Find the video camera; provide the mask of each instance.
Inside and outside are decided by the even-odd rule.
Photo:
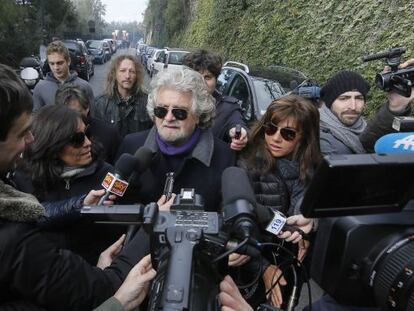
[[[239,168],[232,167],[225,170],[222,179],[223,209],[222,213],[204,211],[201,197],[195,193],[194,189],[182,189],[169,212],[159,211],[156,203],[144,205],[84,206],[81,212],[83,216],[92,218],[96,222],[118,224],[141,224],[150,237],[152,266],[157,270],[157,275],[152,285],[150,293],[148,310],[157,310],[175,311],[179,310],[212,311],[220,310],[217,299],[219,282],[225,277],[227,269],[227,256],[234,252],[250,255],[252,257],[261,256],[256,236],[257,232],[256,217],[254,210],[254,195],[245,172]],[[262,272],[260,268],[256,275],[252,275],[252,279],[258,280]],[[266,305],[259,310],[280,310]]]
[[[356,306],[375,306],[385,310],[399,310],[410,311],[414,310],[414,201],[410,201],[414,196],[414,159],[411,154],[360,154],[356,155],[336,155],[325,157],[315,174],[305,194],[301,208],[304,217],[320,217],[319,225],[314,245],[313,259],[310,276],[329,294],[341,304]]]
[[[405,97],[410,97],[414,79],[414,66],[409,67],[400,69],[399,66],[401,62],[401,57],[403,53],[405,53],[406,49],[402,47],[395,47],[386,51],[368,55],[362,57],[363,62],[366,62],[381,59],[385,59],[387,64],[391,67],[391,71],[387,72],[381,72],[377,74],[375,80],[376,86],[380,89],[388,92],[392,90]]]

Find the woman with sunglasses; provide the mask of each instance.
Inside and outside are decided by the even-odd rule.
[[[60,105],[42,107],[33,117],[32,132],[36,137],[35,141],[28,147],[24,155],[24,167],[16,173],[15,181],[19,189],[28,193],[32,193],[42,202],[58,202],[68,200],[65,204],[44,204],[49,218],[48,223],[57,233],[53,235],[61,243],[61,247],[70,249],[79,254],[92,264],[96,264],[100,252],[114,242],[122,233],[121,228],[106,227],[88,223],[84,219],[80,219],[80,210],[85,197],[92,189],[101,189],[101,183],[107,173],[113,171],[113,167],[100,159],[100,147],[88,138],[88,130],[81,115],[66,106]]]
[[[241,158],[239,164],[247,170],[254,190],[257,202],[257,209],[270,209],[281,212],[287,217],[289,224],[298,226],[304,233],[309,233],[312,228],[312,220],[305,219],[300,213],[299,207],[304,194],[304,190],[321,158],[319,144],[319,114],[317,109],[310,101],[295,95],[289,95],[272,102],[262,119],[253,127],[248,145]],[[263,274],[263,278],[268,296],[274,305],[279,307],[288,299],[283,299],[280,286],[271,284],[277,280],[281,273],[278,267],[274,265],[269,265]],[[298,232],[291,233],[286,231],[278,236],[286,242],[298,243],[302,237]],[[304,255],[303,250],[304,244],[303,240],[300,244],[298,257],[303,259]],[[286,285],[286,280],[281,277],[279,284]],[[232,259],[235,260],[242,261],[241,257]]]

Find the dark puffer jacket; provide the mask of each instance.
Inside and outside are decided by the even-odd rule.
[[[0,180],[0,290],[0,310],[16,310],[15,306],[19,306],[18,310],[35,310],[30,304],[35,304],[52,311],[63,310],[90,311],[111,296],[120,285],[129,271],[136,263],[136,259],[139,255],[139,240],[133,239],[130,244],[114,261],[111,266],[104,270],[91,266],[79,256],[71,252],[58,247],[43,234],[35,224],[43,214],[43,208],[33,196],[18,191],[13,187]]]
[[[281,212],[287,216],[290,216],[299,213],[299,206],[301,202],[304,190],[303,184],[299,181],[299,173],[297,164],[291,161],[284,159],[279,159],[277,162],[277,167],[271,171],[264,174],[259,171],[258,169],[249,167],[245,161],[241,160],[237,164],[247,171],[254,192],[256,197],[257,205],[257,209],[270,208]],[[261,158],[257,158],[257,162],[261,162]]]

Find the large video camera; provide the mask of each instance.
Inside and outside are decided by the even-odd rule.
[[[414,196],[414,159],[412,154],[363,154],[361,155],[338,155],[326,157],[318,169],[305,194],[302,206],[302,212],[305,217],[320,217],[319,226],[314,246],[311,276],[325,291],[341,304],[356,306],[376,306],[384,310],[399,310],[410,311],[414,310],[414,201],[410,201]]]
[[[194,189],[182,189],[169,212],[159,211],[157,203],[151,203],[146,206],[140,205],[86,206],[81,211],[83,216],[90,217],[96,222],[124,224],[141,224],[150,237],[152,266],[157,270],[157,275],[152,285],[150,293],[148,310],[173,310],[216,311],[220,310],[217,298],[219,284],[226,274],[227,268],[227,256],[231,253],[235,252],[247,254],[253,257],[261,256],[257,243],[257,233],[256,216],[254,212],[254,195],[245,172],[239,168],[232,167],[225,170],[222,179],[223,209],[222,213],[204,211],[201,197],[195,193]],[[261,276],[262,272],[260,268],[256,274],[251,276],[253,280]],[[266,306],[267,310],[280,310]]]
[[[406,49],[402,47],[396,47],[390,49],[387,51],[377,53],[363,56],[362,59],[365,62],[381,59],[385,59],[387,64],[391,67],[391,71],[387,72],[381,72],[376,75],[375,82],[378,88],[387,91],[395,91],[399,94],[406,97],[410,97],[413,85],[414,79],[414,66],[409,67],[400,69],[399,66],[401,62],[401,57],[403,53],[405,53]]]

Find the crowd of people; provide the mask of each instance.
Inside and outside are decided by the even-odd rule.
[[[114,172],[114,164],[125,153],[134,155],[142,146],[151,151],[151,162],[140,174],[132,174],[127,191],[122,198],[110,195],[104,205],[158,202],[159,210],[168,212],[176,197],[166,198],[163,192],[166,175],[174,172],[173,194],[178,194],[182,188],[193,188],[203,198],[205,211],[220,212],[222,204],[222,173],[227,167],[238,166],[246,171],[255,196],[257,212],[270,210],[284,214],[288,224],[299,229],[295,231],[283,231],[275,236],[262,229],[259,237],[265,241],[281,244],[294,254],[298,265],[309,265],[311,260],[312,236],[317,230],[319,221],[302,216],[300,207],[307,186],[324,155],[369,153],[380,136],[392,132],[392,117],[410,115],[412,97],[403,97],[390,90],[386,102],[367,123],[362,115],[370,85],[357,71],[344,70],[332,76],[321,89],[321,99],[318,104],[296,95],[287,95],[271,102],[263,117],[254,124],[248,124],[243,120],[238,99],[221,95],[215,88],[221,70],[222,60],[217,54],[204,50],[198,50],[186,55],[183,69],[160,73],[152,79],[149,95],[143,90],[144,70],[134,55],[122,54],[113,59],[108,72],[104,94],[95,98],[90,85],[69,70],[70,58],[67,48],[59,41],[54,41],[47,47],[47,58],[51,71],[35,88],[32,95],[9,66],[0,65],[0,232],[0,246],[0,310],[132,310],[142,304],[150,289],[150,283],[157,273],[152,267],[150,253],[151,236],[141,228],[124,244],[126,227],[95,224],[80,215],[84,205],[95,205],[104,194],[101,183],[108,172]],[[254,289],[239,290],[236,284],[241,273],[245,281],[257,263],[256,258],[236,253],[228,255],[228,273],[218,286],[221,311],[250,311],[265,303],[281,308],[287,307],[295,277],[285,263],[289,256],[269,251],[262,254],[260,276]],[[342,306],[327,294],[314,304],[311,310],[369,310],[356,306]],[[308,280],[300,273],[299,284]],[[414,64],[410,59],[403,67]],[[237,126],[241,129],[240,135],[236,135]]]

